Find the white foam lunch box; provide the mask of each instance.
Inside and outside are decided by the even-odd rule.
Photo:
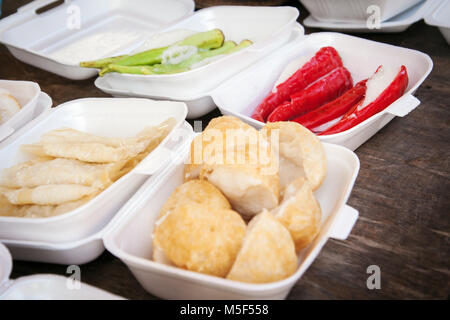
[[[98,230],[79,239],[71,241],[64,241],[54,242],[34,240],[10,239],[0,238],[0,241],[8,247],[15,260],[19,260],[50,263],[68,265],[81,265],[89,262],[95,259],[102,254],[105,249],[103,241],[104,236],[113,226],[121,221],[121,216],[127,212],[114,213],[116,214],[103,225]],[[175,129],[164,146],[160,163],[160,167],[164,168],[168,167],[173,158],[185,148],[186,143],[190,142],[193,134],[193,128],[185,121],[182,126]],[[146,185],[153,184],[158,178],[158,174],[156,173],[147,178]],[[142,189],[138,189],[135,196],[147,191]],[[64,230],[71,231],[72,225],[66,225]],[[2,224],[1,226],[8,226],[8,224]]]
[[[284,299],[295,284],[311,264],[329,238],[344,240],[346,239],[358,217],[358,212],[346,204],[359,170],[359,160],[353,152],[343,147],[324,143],[329,168],[323,184],[315,193],[322,209],[322,220],[321,231],[311,245],[299,254],[299,265],[297,271],[287,279],[267,284],[249,284],[220,278],[165,265],[152,261],[152,232],[155,222],[158,218],[160,209],[175,188],[183,183],[183,174],[184,160],[189,151],[188,145],[175,162],[156,177],[154,181],[147,181],[135,195],[122,208],[118,214],[118,218],[104,237],[106,249],[125,263],[139,282],[147,291],[156,296],[167,299]]]
[[[421,103],[413,94],[432,70],[433,64],[431,58],[426,54],[418,51],[373,41],[338,33],[325,32],[315,33],[304,36],[302,29],[297,29],[295,38],[286,45],[279,49],[269,56],[249,67],[214,90],[212,96],[215,103],[223,114],[236,116],[257,128],[261,128],[265,124],[250,118],[253,111],[272,89],[276,81],[284,69],[292,60],[305,55],[312,55],[321,48],[327,46],[333,46],[341,56],[344,65],[351,73],[354,83],[371,76],[376,70],[379,65],[406,66],[409,78],[409,84],[404,94],[386,109],[347,131],[326,136],[318,136],[324,142],[338,144],[354,150],[366,141],[395,117],[403,117],[416,108]]]
[[[116,1],[100,0],[65,0],[63,4],[42,13],[35,13],[56,1],[54,0],[35,0],[21,7],[13,14],[0,20],[0,40],[16,58],[24,62],[67,78],[75,80],[86,79],[95,75],[98,71],[79,67],[78,63],[63,61],[52,56],[56,51],[88,37],[99,40],[89,44],[90,46],[99,45],[101,41],[107,41],[101,35],[126,32],[127,37],[130,41],[126,43],[114,45],[114,51],[105,52],[103,57],[129,52],[156,31],[191,14],[194,9],[194,0],[136,0],[130,1],[120,0]]]
[[[436,5],[437,4],[425,18],[425,22],[430,25],[437,26],[448,43],[450,44],[450,0],[442,0],[440,1],[436,1]]]
[[[4,80],[0,80],[0,87],[8,90],[13,97],[17,100],[21,107],[19,111],[7,121],[0,125],[0,141],[5,139],[28,122],[46,110],[51,108],[52,102],[51,98],[46,94],[42,92],[38,84],[34,82],[28,81]]]
[[[176,119],[176,129],[183,124],[187,113],[187,108],[184,103],[167,101],[155,101],[147,99],[130,98],[126,99],[112,98],[88,98],[70,101],[45,112],[0,144],[0,170],[28,160],[29,156],[20,150],[20,145],[38,142],[42,134],[57,128],[67,127],[103,136],[114,137],[129,137],[135,135],[146,126],[156,125],[171,117]],[[57,243],[75,241],[85,238],[102,229],[117,211],[142,184],[149,176],[153,174],[168,161],[166,149],[170,147],[169,143],[176,130],[172,130],[166,138],[145,158],[131,171],[122,177],[90,201],[72,211],[58,216],[43,218],[0,217],[0,239],[19,240]]]
[[[0,242],[0,300],[122,300],[123,298],[100,289],[80,282],[75,285],[73,279],[51,274],[40,274],[22,277],[13,280],[9,278],[12,268],[12,258],[6,247]]]
[[[354,22],[366,22],[366,21],[375,7],[379,14],[379,20],[382,21],[388,20],[389,18],[393,17],[420,2],[421,0],[347,0],[299,0],[308,10],[314,18],[320,21],[345,23]]]
[[[227,40],[232,40],[238,43],[245,39],[253,40],[253,45],[231,55],[223,57],[210,63],[182,73],[163,75],[137,75],[131,74],[109,73],[95,82],[99,89],[112,94],[122,96],[126,95],[146,97],[158,99],[166,99],[187,102],[189,107],[188,118],[197,118],[211,111],[215,106],[209,96],[210,91],[217,87],[222,82],[259,59],[275,50],[287,42],[296,23],[299,14],[298,9],[291,7],[225,6],[216,6],[197,11],[191,16],[160,31],[162,32],[179,29],[187,29],[197,31],[205,31],[217,28],[222,30]]]

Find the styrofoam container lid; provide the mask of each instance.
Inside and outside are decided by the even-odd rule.
[[[47,274],[42,274],[22,277],[14,280],[9,279],[12,268],[12,258],[7,248],[0,242],[0,300],[49,300],[119,300],[124,298],[100,289],[80,282],[76,285],[72,279],[57,275]]]
[[[86,79],[95,75],[97,71],[92,69],[82,68],[78,64],[83,60],[93,60],[109,56],[128,53],[138,46],[156,31],[192,14],[195,5],[193,0],[136,0],[132,1],[84,0],[66,0],[61,4],[42,13],[36,12],[55,0],[35,0],[19,8],[16,13],[0,20],[0,40],[17,59],[42,69],[55,73],[64,77],[77,80]],[[70,55],[61,54],[61,50],[70,48],[74,52]],[[73,50],[79,48],[81,42],[85,47],[81,50]]]

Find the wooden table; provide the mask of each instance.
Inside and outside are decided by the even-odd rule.
[[[347,241],[330,240],[312,265],[290,293],[288,299],[397,299],[448,298],[450,273],[449,267],[450,253],[450,196],[450,110],[448,104],[450,100],[450,47],[436,28],[427,25],[422,21],[413,25],[406,32],[395,34],[360,34],[361,37],[423,51],[430,55],[434,63],[433,72],[417,91],[416,96],[423,102],[416,110],[403,119],[396,118],[356,151],[361,161],[361,169],[348,204],[359,210],[360,217]],[[0,78],[36,81],[53,99],[54,106],[73,99],[88,97],[103,97],[108,96],[94,87],[93,79],[82,81],[71,81],[22,63],[11,56],[4,46],[0,46]],[[154,299],[138,283],[124,264],[106,251],[98,259],[81,267],[82,281],[131,299]],[[12,278],[39,273],[52,273],[66,275],[66,266],[48,264],[14,261]],[[368,265],[378,265],[381,269],[381,290],[369,290],[366,285]],[[3,16],[13,13],[17,8],[30,1],[24,0],[3,0]],[[202,118],[208,120],[221,114],[216,110]],[[308,15],[302,7],[300,22]],[[316,32],[321,30],[307,29],[307,33]],[[298,6],[297,1],[288,4]]]

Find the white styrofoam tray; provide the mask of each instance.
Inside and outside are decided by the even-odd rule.
[[[106,249],[123,261],[146,290],[159,297],[169,299],[284,299],[294,285],[311,264],[329,238],[346,239],[358,217],[358,212],[346,204],[359,170],[359,161],[356,155],[348,149],[336,145],[324,144],[329,169],[323,184],[315,193],[322,209],[322,223],[320,233],[308,248],[304,249],[299,255],[299,266],[295,274],[284,280],[266,284],[249,284],[220,278],[165,265],[152,261],[152,231],[159,214],[160,209],[175,188],[183,183],[184,160],[189,151],[189,147],[185,149],[176,162],[159,175],[157,182],[145,183],[136,195],[120,210],[121,220],[114,224],[104,238]]]
[[[298,9],[291,7],[264,7],[232,6],[218,6],[199,10],[189,17],[163,30],[188,29],[200,32],[217,28],[222,30],[226,39],[238,42],[245,39],[252,40],[254,44],[238,52],[221,58],[208,64],[182,73],[163,75],[137,75],[131,74],[109,73],[104,76],[102,87],[108,87],[113,90],[117,90],[127,95],[136,95],[159,99],[168,99],[180,101],[191,101],[193,106],[189,110],[188,118],[194,118],[206,114],[215,107],[210,99],[205,98],[199,106],[194,105],[196,101],[208,96],[210,91],[224,81],[259,59],[267,55],[289,41],[292,31],[297,24],[296,20],[299,14]]]
[[[63,127],[68,127],[90,133],[110,137],[127,137],[135,135],[146,126],[156,125],[171,117],[175,118],[178,128],[184,121],[188,110],[184,103],[177,102],[130,98],[126,99],[112,98],[88,98],[70,101],[46,112],[31,122],[14,135],[0,144],[0,170],[28,160],[29,156],[20,150],[20,145],[34,143],[40,140],[41,135],[51,130]],[[93,199],[80,207],[67,213],[58,216],[43,218],[0,217],[0,238],[5,239],[57,242],[77,241],[101,229],[146,179],[150,175],[154,173],[167,162],[165,146],[176,130],[172,131],[158,146],[131,171],[122,177]]]
[[[178,96],[177,98],[171,97],[170,100],[183,102],[187,104],[188,108],[188,112],[187,119],[193,119],[198,118],[210,112],[215,106],[212,96],[214,93],[215,89],[195,95],[190,95]],[[135,97],[159,99],[164,99],[164,97],[141,93],[136,93],[132,90],[112,88],[108,83],[104,77],[98,77],[94,83],[97,88],[115,97]],[[293,30],[289,39],[288,43],[304,36],[304,29],[301,25],[297,23]]]
[[[19,8],[16,13],[0,20],[0,42],[6,45],[10,52],[18,59],[24,62],[67,78],[77,80],[86,79],[95,75],[97,70],[82,68],[77,64],[58,61],[51,57],[54,52],[73,43],[78,40],[108,32],[121,32],[126,31],[130,34],[135,35],[136,40],[127,44],[113,52],[107,54],[107,56],[129,52],[156,31],[191,14],[194,9],[194,0],[138,0],[130,1],[120,0],[116,1],[100,0],[65,0],[65,3],[38,15],[37,10],[55,1],[53,0],[36,0]],[[80,22],[79,28],[76,20],[77,18]]]
[[[0,239],[9,249],[15,260],[19,260],[41,262],[68,265],[81,265],[89,262],[100,256],[105,249],[103,242],[103,237],[113,226],[121,221],[122,217],[126,212],[118,213],[100,230],[76,241],[61,242],[55,243],[41,241]],[[184,150],[186,143],[190,143],[193,133],[192,127],[185,121],[182,127],[176,128],[165,146],[165,158],[171,161],[180,151]],[[154,174],[147,179],[146,185],[153,184],[158,178],[158,174]],[[134,197],[146,191],[141,188],[136,193]]]
[[[62,276],[47,274],[41,274],[29,276],[25,276],[14,280],[9,279],[12,268],[12,257],[4,245],[0,242],[0,300],[121,300],[123,298],[100,289],[80,282],[78,286],[73,285],[73,280]]]
[[[215,90],[212,96],[215,103],[223,114],[236,116],[257,128],[261,128],[265,124],[251,118],[251,114],[258,105],[272,89],[275,82],[289,62],[301,56],[312,55],[324,46],[333,46],[339,53],[343,61],[344,66],[349,70],[355,83],[372,75],[379,65],[406,66],[409,78],[409,84],[404,95],[383,111],[350,129],[340,133],[318,137],[324,142],[339,144],[354,150],[366,141],[396,116],[403,117],[418,106],[420,102],[413,94],[431,71],[433,64],[431,58],[422,52],[337,33],[324,32],[314,33],[300,38],[288,44],[229,80]]]
[[[325,29],[329,30],[345,32],[364,33],[396,33],[405,31],[408,28],[414,23],[424,18],[424,17],[433,5],[433,0],[424,0],[401,13],[385,21],[381,21],[378,26],[374,24],[374,20],[370,19],[369,24],[365,21],[359,22],[339,23],[331,21],[320,21],[316,19],[311,15],[304,19],[303,24],[308,27]]]
[[[420,2],[422,0],[365,0],[299,0],[308,10],[314,18],[322,22],[329,22],[334,23],[338,22],[345,23],[365,23],[369,15],[369,12],[376,8],[379,10],[379,17],[380,21],[385,21],[394,16],[402,12]]]
[[[178,99],[170,98],[171,101],[183,102],[187,105],[188,109],[187,118],[192,119],[198,118],[210,112],[215,105],[209,93],[207,94],[202,94],[193,97],[191,96],[179,97]],[[127,97],[149,98],[152,99],[170,99],[168,98],[151,95],[135,93],[131,91],[119,89],[115,89],[111,88],[107,82],[103,77],[98,77],[94,83],[96,87],[102,91],[111,95],[118,98]]]
[[[437,5],[425,16],[425,22],[430,25],[437,26],[443,35],[449,45],[450,43],[450,0],[443,0],[441,1],[436,1]]]
[[[52,104],[51,99],[45,94],[41,94],[41,90],[38,84],[34,82],[26,81],[4,80],[0,80],[0,87],[8,90],[13,97],[17,100],[21,107],[20,111],[3,124],[0,124],[0,141],[2,141],[28,122],[46,109],[50,108]]]

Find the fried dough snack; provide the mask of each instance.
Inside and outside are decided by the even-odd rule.
[[[197,136],[191,145],[191,156],[190,163],[185,166],[185,180],[199,177],[212,183],[227,197],[233,208],[246,217],[250,217],[258,213],[264,208],[272,209],[278,205],[280,192],[278,170],[278,159],[270,152],[265,153],[266,158],[262,162],[263,145],[270,149],[269,142],[263,139],[257,130],[234,117],[224,116],[212,120],[201,135]]]
[[[34,160],[19,164],[4,170],[0,173],[0,185],[10,188],[35,187],[42,185],[67,184],[78,184],[82,185],[103,187],[109,185],[116,173],[124,166],[124,162],[103,164],[96,164],[86,163],[78,160],[70,159],[57,158],[48,161]]]
[[[22,146],[22,150],[36,157],[31,160],[3,170],[0,174],[0,216],[35,217],[47,217],[64,213],[78,207],[87,202],[131,170],[155,148],[164,139],[174,126],[176,122],[172,117],[154,127],[147,127],[134,137],[126,138],[115,138],[103,137],[67,128],[54,130],[42,135],[40,143]]]
[[[185,180],[196,179],[199,177],[202,165],[207,162],[212,163],[216,158],[222,161],[226,155],[225,147],[226,135],[226,130],[235,130],[240,129],[246,132],[256,133],[256,130],[252,127],[235,117],[229,116],[223,116],[212,119],[204,130],[202,135],[196,136],[191,144],[190,161],[185,167]],[[218,134],[219,135],[208,134],[208,130],[216,129]],[[241,140],[244,145],[246,140]],[[215,143],[218,146],[214,146]]]
[[[79,200],[67,202],[59,205],[14,205],[9,202],[6,197],[0,194],[0,216],[18,217],[29,218],[40,218],[56,216],[67,212],[75,209],[83,205],[97,195],[95,194],[89,197],[84,197]]]
[[[296,251],[300,250],[307,246],[315,237],[319,231],[321,219],[321,208],[313,193],[307,178],[299,177],[286,188],[281,204],[275,209],[272,212],[275,216],[289,231],[295,243]]]
[[[30,151],[39,156],[45,155],[54,157],[74,159],[86,162],[103,163],[122,161],[134,157],[143,152],[156,141],[161,141],[168,133],[175,123],[174,119],[170,118],[157,127],[146,128],[135,137],[127,138],[110,138],[97,136],[78,131],[73,129],[67,128],[53,130],[43,136],[39,144],[31,145],[25,145],[24,150]]]
[[[185,182],[174,191],[162,208],[153,233],[153,260],[160,263],[249,283],[268,283],[284,279],[295,273],[298,265],[297,253],[313,241],[319,232],[321,221],[321,208],[313,193],[322,183],[326,175],[327,161],[324,149],[319,139],[308,130],[296,123],[286,122],[269,123],[259,132],[235,117],[223,116],[212,120],[201,135],[196,136],[191,146],[190,163],[185,165]],[[251,219],[243,238],[240,231],[228,232],[231,228],[224,222],[218,222],[230,213],[229,205],[245,218]],[[264,151],[275,150],[276,157],[270,153],[267,162],[252,162],[252,157]],[[266,171],[275,164],[275,171]],[[225,230],[217,232],[218,225]],[[218,246],[225,255],[219,255]],[[246,133],[251,138],[245,139]],[[236,242],[230,243],[234,237]]]
[[[297,178],[305,175],[309,181],[313,190],[318,189],[322,183],[326,175],[327,167],[327,161],[324,149],[322,143],[312,132],[296,122],[274,122],[266,124],[261,130],[269,135],[271,131],[275,129],[279,130],[280,144],[280,179],[284,188],[286,186]]]
[[[186,182],[176,188],[160,210],[159,219],[155,224],[160,224],[173,210],[179,206],[191,203],[197,203],[209,207],[213,210],[216,208],[231,209],[231,206],[223,194],[213,185],[207,181],[203,180],[195,179]],[[153,240],[153,260],[168,265],[173,265],[166,256],[162,248]]]
[[[293,241],[289,233],[283,225],[270,213],[265,210],[253,218],[248,226],[242,246],[228,275],[227,279],[251,283],[267,283],[285,279],[294,273],[297,267],[297,258]]]
[[[31,188],[25,188],[5,190],[1,192],[8,200],[11,204],[20,205],[28,204],[49,205],[56,205],[72,201],[78,200],[84,197],[92,195],[99,192],[99,188],[88,186],[72,184],[61,184],[57,185],[44,185]]]
[[[207,181],[197,179],[188,181],[177,187],[165,203],[160,212],[160,218],[167,214],[168,214],[177,207],[192,202],[204,205],[213,208],[231,209],[231,206],[223,194],[213,185]]]
[[[241,246],[246,228],[246,224],[237,212],[222,208],[213,208],[193,202],[178,206],[174,209],[157,225],[153,235],[155,247],[161,248],[168,260],[176,266],[185,269],[224,278],[229,271]]]

